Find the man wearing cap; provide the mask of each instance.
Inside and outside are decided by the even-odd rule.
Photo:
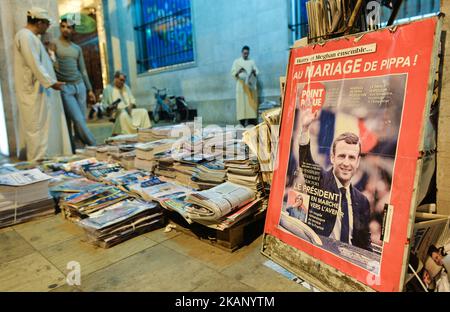
[[[85,145],[93,146],[96,145],[95,139],[88,127],[86,121],[86,94],[88,94],[91,102],[95,103],[96,100],[92,88],[87,72],[81,47],[71,41],[72,36],[75,29],[75,23],[69,19],[62,19],[60,22],[60,29],[61,35],[59,39],[55,41],[53,46],[56,57],[56,61],[54,65],[58,80],[66,83],[61,93],[69,129],[73,153],[76,147],[73,140],[72,129],[73,124],[76,137]]]
[[[14,46],[14,62],[15,84],[16,94],[19,114],[20,136],[26,149],[26,156],[28,161],[34,161],[42,159],[47,156],[51,110],[49,98],[53,89],[60,91],[64,83],[57,81],[55,73],[50,62],[46,62],[49,57],[38,35],[43,35],[49,27],[51,20],[46,10],[35,7],[27,12],[27,23],[26,27],[18,32],[15,37]]]

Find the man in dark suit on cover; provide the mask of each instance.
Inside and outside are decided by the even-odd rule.
[[[315,227],[314,229],[317,234],[335,239],[370,251],[370,232],[369,228],[370,206],[367,198],[351,184],[351,180],[359,166],[360,160],[361,144],[358,136],[353,133],[347,132],[340,135],[333,141],[330,158],[333,167],[327,171],[321,169],[319,184],[320,189],[336,194],[340,194],[339,210],[337,214],[327,213],[322,214],[325,221],[322,229]],[[310,109],[306,110],[302,110],[301,123],[301,129],[299,141],[299,165],[301,170],[303,163],[315,164],[311,154],[309,132],[309,128],[313,120],[317,117],[317,113],[313,114]],[[307,179],[304,183],[308,186]]]

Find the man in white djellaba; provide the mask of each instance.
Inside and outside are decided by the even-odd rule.
[[[20,141],[19,148],[26,148],[26,160],[31,161],[37,161],[50,156],[71,154],[70,143],[67,126],[64,116],[64,112],[59,92],[65,84],[57,81],[51,60],[43,44],[38,36],[45,34],[50,25],[51,20],[47,11],[41,8],[34,7],[27,12],[27,25],[16,34],[14,42],[14,64],[15,86],[19,117],[19,135]]]
[[[257,124],[258,101],[257,82],[257,76],[259,75],[259,71],[254,61],[249,58],[250,49],[248,46],[244,46],[241,51],[242,52],[242,56],[234,61],[231,70],[231,74],[236,81],[236,106],[237,120],[239,120],[242,126],[255,125]]]

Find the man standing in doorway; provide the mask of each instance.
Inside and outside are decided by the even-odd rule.
[[[258,103],[257,88],[257,76],[259,75],[259,71],[254,61],[249,58],[250,49],[247,45],[242,48],[242,56],[234,61],[231,71],[232,76],[236,79],[236,105],[237,119],[240,121],[241,125],[245,127],[251,124],[256,126],[257,122]]]
[[[38,36],[45,34],[50,25],[51,20],[47,11],[41,8],[34,7],[27,12],[27,23],[26,27],[18,32],[15,37],[14,44],[14,62],[15,86],[19,115],[19,124],[21,136],[26,149],[26,156],[28,161],[35,161],[40,160],[46,157],[48,147],[49,127],[50,122],[49,113],[50,109],[48,100],[49,94],[49,88],[60,91],[65,83],[57,81],[51,64],[44,62],[48,57],[47,52]]]
[[[76,137],[85,145],[93,146],[96,145],[95,138],[87,126],[86,119],[86,94],[88,93],[90,102],[95,102],[95,94],[93,93],[91,84],[88,77],[81,47],[75,44],[71,41],[75,26],[71,20],[63,18],[60,22],[60,29],[61,35],[59,39],[55,41],[53,46],[56,57],[55,69],[58,79],[66,83],[61,93],[71,140],[72,149],[74,153],[76,148],[73,136],[72,125],[74,129]]]

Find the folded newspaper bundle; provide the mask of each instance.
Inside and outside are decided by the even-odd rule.
[[[103,248],[109,248],[131,238],[139,235],[159,227],[164,226],[165,221],[163,212],[161,207],[154,203],[148,203],[138,200],[127,200],[117,203],[90,215],[89,218],[82,220],[79,224],[84,228],[88,241]]]
[[[217,220],[201,220],[197,219],[196,222],[206,226],[210,228],[218,230],[223,231],[235,225],[245,218],[255,214],[266,209],[262,204],[262,199],[258,198],[234,210],[221,218]]]
[[[256,191],[241,185],[228,182],[224,183],[205,191],[191,193],[186,198],[186,202],[192,204],[192,206],[187,208],[189,218],[193,220],[218,220],[232,211],[247,204],[256,198]]]

